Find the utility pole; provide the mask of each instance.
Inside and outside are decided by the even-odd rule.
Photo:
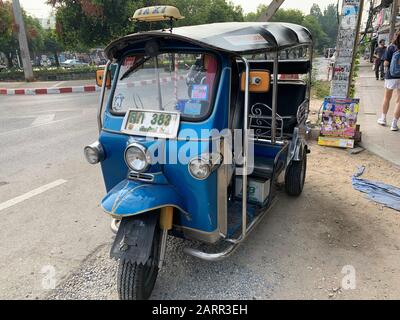
[[[395,32],[396,25],[398,13],[399,8],[399,4],[398,0],[393,0],[391,14],[390,28],[389,37],[389,41],[391,42],[394,36]]]
[[[286,0],[272,0],[272,1],[268,7],[266,13],[260,17],[260,21],[258,22],[268,22],[276,12],[281,6],[284,2]]]
[[[25,78],[26,81],[33,81],[34,77],[31,63],[28,44],[26,34],[25,27],[23,19],[20,5],[19,0],[13,0],[13,9],[15,22],[17,27],[19,43],[20,48],[21,58],[23,66]]]
[[[337,40],[336,51],[336,59],[334,67],[334,73],[331,88],[331,96],[336,97],[345,98],[349,98],[352,82],[352,78],[354,70],[355,60],[357,49],[358,39],[363,9],[364,0],[343,0],[342,8]]]

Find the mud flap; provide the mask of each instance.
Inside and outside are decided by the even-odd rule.
[[[133,264],[135,263],[144,265],[150,257],[156,224],[159,218],[158,214],[152,212],[133,217],[125,218],[121,221],[118,231],[111,249],[110,256],[116,259],[120,259],[124,261],[128,260]]]

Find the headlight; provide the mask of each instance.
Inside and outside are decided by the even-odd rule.
[[[86,158],[87,161],[91,164],[95,164],[99,162],[104,160],[105,157],[104,150],[100,142],[96,141],[96,142],[92,144],[85,147],[84,150],[84,154]]]
[[[213,153],[211,154],[205,153],[196,158],[192,159],[189,163],[188,169],[190,174],[195,178],[201,180],[208,178],[213,171],[222,163],[222,155],[218,153]]]
[[[129,168],[137,172],[142,172],[146,170],[148,168],[150,160],[146,154],[146,148],[141,145],[137,144],[132,144],[127,147],[127,148],[125,152],[125,161]]]
[[[202,180],[206,179],[210,174],[211,172],[211,166],[209,162],[201,158],[195,158],[190,161],[189,166],[189,171],[192,176],[197,179]]]

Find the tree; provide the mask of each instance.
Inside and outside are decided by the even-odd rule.
[[[44,34],[45,32],[40,23],[37,19],[29,15],[24,11],[23,12],[23,17],[26,29],[27,36],[29,49],[30,51],[31,57],[33,57],[39,54],[44,48]]]
[[[178,26],[189,25],[195,25],[211,23],[234,21],[244,21],[242,6],[236,6],[232,3],[224,0],[166,0],[160,2],[164,4],[172,5],[177,7],[185,18],[177,23]]]
[[[13,18],[11,12],[11,6],[9,2],[4,3],[4,2],[0,0],[0,43],[2,43],[2,41],[6,41],[8,39],[12,36],[12,28]]]
[[[12,39],[13,33],[12,24],[13,26],[13,20],[11,4],[8,2],[4,3],[4,2],[0,0],[0,50],[5,54],[8,52],[5,50],[8,46]]]
[[[302,25],[304,21],[304,16],[303,12],[297,9],[279,9],[274,15],[271,19],[271,22],[288,22],[296,24]]]
[[[313,4],[309,14],[317,19],[323,32],[324,32],[324,36],[319,40],[320,44],[319,45],[320,47],[327,46],[333,47],[335,45],[337,36],[338,28],[337,12],[337,8],[335,4],[331,4],[326,7],[323,14],[318,4]]]
[[[136,9],[142,6],[144,1],[138,0],[134,1],[128,0],[48,0],[49,5],[50,4],[57,9],[56,16],[58,37],[66,47],[68,49],[81,51],[90,48],[106,44],[115,38],[134,31],[135,24],[130,19]]]
[[[58,68],[60,65],[58,57],[59,53],[63,51],[65,49],[64,48],[61,42],[59,41],[58,36],[55,30],[46,30],[45,32],[44,45],[44,49],[45,53],[50,54],[52,54],[55,60],[55,63]]]
[[[315,17],[317,19],[318,23],[321,23],[323,16],[322,12],[318,4],[314,3],[311,8],[310,11],[310,15]]]
[[[8,57],[8,67],[12,68],[16,59],[19,48],[18,35],[16,26],[14,20],[11,2],[4,2],[0,0],[0,49]],[[28,40],[28,44],[30,51],[32,57],[43,49],[43,30],[38,20],[30,16],[22,9],[22,13]]]
[[[258,6],[256,12],[251,12],[247,13],[244,17],[244,20],[248,22],[257,22],[263,15],[264,17],[267,10],[269,6],[262,4]]]
[[[321,25],[322,29],[326,34],[333,47],[336,42],[336,41],[338,30],[338,17],[337,6],[334,4],[329,4],[324,11],[322,20],[321,21]]]
[[[316,50],[321,51],[326,45],[333,46],[336,40],[337,30],[338,26],[336,16],[337,12],[335,4],[330,5],[322,12],[318,4],[314,4],[311,8],[309,15],[304,15],[304,13],[299,10],[293,9],[279,9],[271,19],[272,22],[288,22],[298,24],[307,28],[312,34],[314,41],[314,46]],[[255,13],[250,13],[245,16],[245,21],[258,21],[262,15],[264,15],[267,9],[267,5],[260,5]]]
[[[58,37],[67,49],[82,51],[91,48],[105,45],[115,38],[134,32],[152,29],[168,28],[168,23],[152,23],[151,25],[142,23],[135,23],[130,19],[133,15],[136,9],[144,6],[159,5],[173,5],[180,9],[181,13],[186,18],[175,23],[178,26],[189,25],[196,25],[206,23],[229,21],[243,21],[243,15],[242,8],[224,0],[163,0],[159,1],[131,0],[49,0],[47,1],[57,9],[56,16]]]
[[[329,41],[327,36],[323,30],[322,29],[319,23],[317,18],[313,15],[310,14],[305,17],[302,24],[305,27],[310,31],[313,37],[314,42],[314,46],[317,50],[321,51],[324,47]]]

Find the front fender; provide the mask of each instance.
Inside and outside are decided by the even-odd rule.
[[[167,206],[175,207],[186,213],[186,206],[181,196],[177,192],[174,186],[162,184],[149,184],[144,182],[128,180],[124,180],[118,184],[106,195],[101,204],[104,211],[117,219],[120,219],[129,216],[133,216],[148,211],[153,210]]]

